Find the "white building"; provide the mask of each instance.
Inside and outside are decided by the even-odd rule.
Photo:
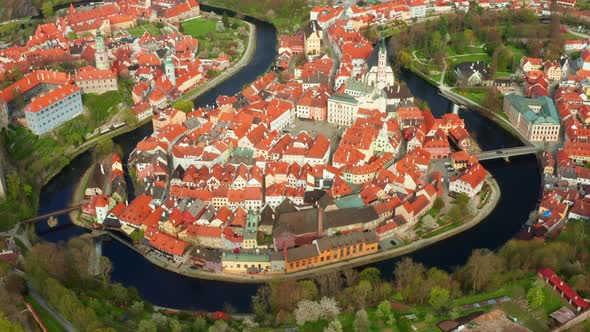
[[[45,95],[33,100],[30,104],[25,107],[25,118],[30,129],[37,135],[41,135],[50,131],[83,112],[83,107],[80,88],[70,84],[56,89],[50,92]]]
[[[368,62],[369,70],[365,75],[364,82],[368,85],[376,87],[380,90],[386,87],[394,84],[395,79],[393,69],[389,64],[387,58],[387,50],[383,38],[374,50]]]
[[[328,122],[349,127],[355,122],[358,109],[358,103],[356,99],[351,96],[347,94],[336,94],[338,95],[331,96],[328,100]]]
[[[458,177],[451,178],[449,185],[449,191],[455,193],[463,193],[472,198],[480,192],[483,186],[485,179],[487,175],[487,171],[478,163],[475,163],[470,166]]]

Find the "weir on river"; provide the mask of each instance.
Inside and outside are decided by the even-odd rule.
[[[502,198],[497,208],[483,221],[476,226],[458,235],[420,250],[407,256],[426,265],[448,270],[465,262],[472,250],[476,248],[487,248],[494,249],[502,245],[519,230],[538,201],[540,182],[540,176],[535,157],[522,156],[507,164],[503,160],[487,161],[482,163],[497,181],[502,191]],[[226,304],[230,304],[240,312],[250,311],[250,297],[256,293],[257,285],[220,282],[188,278],[155,266],[131,249],[117,241],[102,242],[102,254],[109,258],[113,265],[112,280],[138,289],[141,296],[158,306],[173,308],[214,311],[219,310]],[[195,106],[212,105],[219,94],[233,95],[240,91],[244,85],[253,81],[275,62],[277,44],[276,31],[272,25],[246,16],[246,20],[256,25],[257,48],[251,62],[228,80],[195,99]],[[74,188],[84,172],[92,163],[89,152],[78,157],[43,188],[40,199],[39,215],[69,207]],[[465,121],[467,129],[484,151],[524,145],[503,129],[478,113],[461,108],[458,112]],[[412,73],[403,72],[397,77],[406,83],[415,97],[427,102],[436,117],[453,111],[453,104],[439,94],[437,89]],[[70,225],[68,215],[60,215],[58,220],[61,226],[52,231],[45,223],[38,223],[36,227],[39,235],[48,241],[66,241],[70,238],[86,233],[85,229]],[[138,141],[151,134],[151,123],[114,139],[115,143],[122,146],[125,154],[124,163]],[[391,276],[397,257],[371,265],[380,268],[384,276]],[[202,5],[202,10],[211,11],[211,7]],[[131,185],[131,180],[127,175],[127,182]]]

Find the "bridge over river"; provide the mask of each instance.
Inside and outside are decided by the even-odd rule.
[[[507,160],[511,157],[533,154],[535,154],[541,151],[541,149],[535,146],[521,146],[523,147],[503,148],[494,150],[484,151],[479,153],[473,154],[481,161],[486,160],[490,160],[503,158],[503,159]]]

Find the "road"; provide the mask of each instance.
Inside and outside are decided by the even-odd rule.
[[[59,322],[66,331],[71,332],[78,332],[79,330],[74,327],[70,322],[65,319],[58,313],[47,303],[43,297],[39,295],[35,289],[29,283],[29,294],[33,298],[48,312],[52,315],[55,320]]]
[[[194,100],[200,95],[211,89],[217,85],[221,83],[232,76],[243,67],[246,66],[252,57],[255,49],[256,39],[256,28],[254,24],[246,22],[249,26],[250,30],[247,49],[241,59],[234,65],[228,70],[224,72],[218,76],[208,81],[204,84],[191,92],[189,92],[182,97],[181,100]]]
[[[590,35],[578,32],[574,30],[569,27],[566,26],[566,28],[567,32],[578,37],[583,38],[590,38]]]
[[[21,225],[20,221],[16,226],[9,230],[4,232],[0,232],[0,236],[7,237],[13,237],[19,239],[28,249],[32,246],[27,235],[27,233],[25,230],[19,231],[19,229]]]

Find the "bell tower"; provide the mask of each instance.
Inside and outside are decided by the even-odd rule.
[[[110,65],[109,66],[108,51],[104,39],[104,37],[100,31],[101,30],[97,30],[96,35],[95,58],[96,69],[103,70],[109,69]]]

